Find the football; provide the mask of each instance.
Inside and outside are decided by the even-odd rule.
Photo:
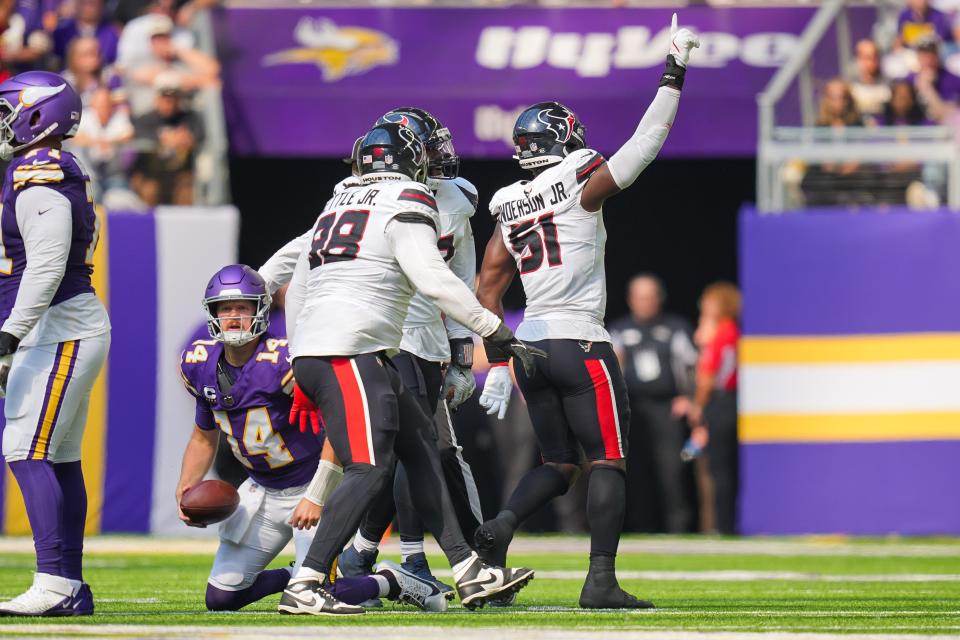
[[[181,496],[180,509],[195,523],[208,525],[222,521],[231,515],[236,509],[239,503],[239,494],[233,486],[221,480],[206,480],[191,488]]]

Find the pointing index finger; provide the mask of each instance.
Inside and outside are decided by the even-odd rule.
[[[677,14],[673,13],[672,17],[671,28],[671,33],[675,33],[678,29],[678,23]]]

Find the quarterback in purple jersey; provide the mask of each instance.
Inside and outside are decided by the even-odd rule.
[[[329,446],[322,458],[322,439],[310,430],[297,428],[290,420],[294,382],[287,349],[287,340],[269,331],[270,296],[262,278],[246,265],[230,265],[215,273],[207,286],[203,303],[211,339],[196,339],[181,356],[181,372],[186,389],[196,400],[195,428],[183,456],[181,476],[176,492],[178,506],[183,493],[201,481],[215,459],[219,430],[225,433],[234,455],[246,468],[249,478],[239,487],[241,502],[235,513],[220,525],[220,543],[206,589],[206,607],[211,610],[236,610],[267,595],[283,591],[291,575],[289,568],[263,570],[293,538],[298,568],[312,540],[325,498],[339,483],[343,473]],[[441,610],[447,605],[443,597],[429,598],[431,587],[397,567],[386,564],[373,576],[337,579],[331,589],[342,603],[350,604],[381,596],[414,604],[424,609]],[[196,526],[181,511],[180,517],[188,526]]]
[[[37,555],[37,569],[32,586],[24,593],[0,605],[0,616],[68,616],[93,614],[93,596],[82,575],[82,553],[87,500],[80,460],[82,439],[91,391],[109,351],[111,323],[92,286],[93,256],[100,232],[89,175],[71,154],[60,149],[63,140],[74,135],[80,122],[81,102],[77,92],[57,74],[31,70],[0,83],[0,158],[10,161],[3,184],[0,233],[0,395],[6,395],[2,452],[23,494]]]

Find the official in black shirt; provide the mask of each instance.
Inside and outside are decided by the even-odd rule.
[[[692,340],[692,326],[682,317],[661,312],[666,292],[661,280],[653,274],[639,274],[631,280],[628,289],[628,305],[632,313],[609,326],[621,362],[630,397],[632,416],[627,470],[628,478],[628,504],[625,529],[632,530],[683,533],[695,530],[695,512],[690,471],[679,457],[689,431],[685,418],[694,388],[694,370],[698,356]]]

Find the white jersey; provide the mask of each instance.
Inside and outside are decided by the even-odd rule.
[[[519,181],[498,191],[490,201],[490,211],[497,221],[505,243],[517,263],[527,301],[524,318],[516,333],[521,340],[568,339],[609,342],[610,337],[603,324],[606,302],[606,285],[604,263],[606,233],[601,212],[588,212],[580,205],[580,194],[590,175],[603,164],[603,158],[597,151],[582,149],[570,154],[561,162],[548,168],[530,181]]]
[[[425,184],[409,181],[398,181],[347,188],[330,199],[314,226],[309,251],[309,269],[305,281],[305,301],[296,323],[296,339],[291,348],[293,357],[335,355],[347,356],[399,348],[402,329],[414,288],[400,267],[386,237],[387,224],[397,216],[414,216],[425,219],[438,228],[440,222],[435,199]]]
[[[440,213],[440,222],[438,247],[444,259],[457,277],[473,291],[476,274],[476,253],[470,221],[477,208],[477,190],[467,179],[459,178],[439,181],[440,185],[434,192]],[[471,337],[472,332],[449,318],[445,324],[439,308],[419,291],[411,299],[403,330],[401,349],[431,362],[444,362],[450,360],[449,338]]]

